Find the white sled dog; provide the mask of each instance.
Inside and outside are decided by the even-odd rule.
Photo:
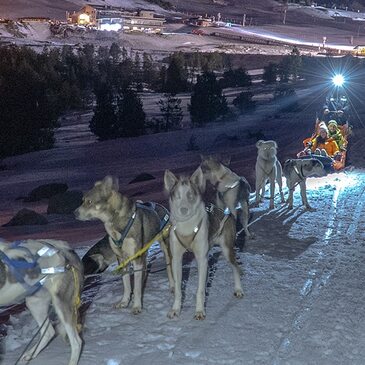
[[[283,203],[285,202],[283,193],[282,188],[282,167],[280,163],[277,158],[277,143],[271,140],[267,141],[259,140],[256,144],[258,151],[255,170],[256,172],[256,182],[255,186],[256,194],[255,204],[257,207],[265,194],[265,186],[268,179],[270,183],[270,203],[269,208],[273,210],[274,206],[275,182],[276,181],[279,187],[281,202]],[[261,196],[259,195],[261,190]]]
[[[107,233],[108,233],[110,246],[120,262],[136,254],[142,247],[156,236],[160,232],[161,226],[160,217],[154,209],[138,203],[119,193],[119,187],[118,180],[110,176],[107,176],[101,181],[96,182],[93,188],[84,194],[82,205],[74,211],[76,218],[83,221],[99,219],[103,222]],[[134,283],[132,313],[137,314],[141,313],[142,309],[142,291],[144,274],[146,271],[146,262],[147,252],[132,261],[134,272]],[[127,308],[130,302],[132,292],[131,288],[130,275],[126,271],[123,276],[123,281],[124,291],[121,301],[115,306],[118,308]],[[174,287],[170,262],[170,254],[167,246],[163,238],[158,240],[165,255],[170,289]]]
[[[13,243],[0,241],[0,306],[18,303],[25,299],[26,305],[40,328],[40,334],[38,342],[22,356],[22,360],[27,362],[36,357],[48,344],[55,335],[55,330],[50,321],[49,314],[49,308],[51,303],[60,321],[62,334],[67,335],[71,348],[71,357],[68,365],[77,365],[82,347],[82,341],[79,335],[80,326],[78,322],[78,310],[83,282],[83,270],[81,262],[76,253],[72,251],[66,242],[46,239],[42,240],[31,240],[17,241]]]
[[[240,222],[245,232],[246,237],[251,238],[253,237],[248,228],[248,222],[250,217],[249,208],[249,197],[251,188],[248,182],[244,177],[240,177],[230,169],[217,158],[212,156],[206,157],[201,156],[202,161],[200,166],[203,172],[205,179],[211,183],[215,187],[216,193],[216,205],[223,210],[228,208],[236,220],[240,217]],[[241,210],[240,214],[238,214],[238,210]]]
[[[300,186],[300,190],[302,202],[304,206],[308,209],[312,209],[308,202],[307,198],[306,189],[306,178],[316,176],[320,177],[327,175],[322,162],[314,158],[309,159],[289,159],[285,161],[283,168],[283,172],[287,182],[287,186],[289,190],[288,205],[289,209],[293,209],[293,195],[295,188],[299,183]]]
[[[170,170],[165,170],[164,181],[165,188],[169,195],[169,201],[171,214],[170,219],[172,226],[170,233],[170,244],[172,256],[172,266],[175,283],[175,296],[173,306],[168,314],[169,318],[179,317],[181,309],[182,259],[184,251],[188,250],[193,252],[198,264],[198,286],[196,298],[196,304],[195,319],[202,320],[206,317],[204,307],[207,272],[208,268],[208,250],[214,243],[219,244],[225,257],[232,265],[234,280],[234,295],[240,299],[243,295],[240,279],[240,269],[235,258],[234,247],[236,231],[235,226],[235,221],[231,215],[225,215],[223,211],[212,204],[208,212],[202,199],[202,194],[205,188],[205,180],[200,166],[190,178],[183,177],[177,178]]]

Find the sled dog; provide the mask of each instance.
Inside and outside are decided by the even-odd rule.
[[[307,200],[306,187],[306,178],[308,177],[317,176],[321,177],[326,175],[322,162],[314,158],[309,159],[289,159],[285,161],[283,169],[284,176],[286,177],[287,185],[289,190],[288,205],[289,209],[293,209],[293,194],[296,186],[299,183],[302,202],[307,209],[312,209]]]
[[[175,296],[173,306],[168,314],[169,318],[179,317],[181,309],[182,258],[184,252],[188,250],[193,252],[198,264],[198,284],[196,304],[195,319],[202,321],[205,317],[205,289],[208,266],[208,249],[214,244],[219,244],[225,257],[232,265],[234,280],[234,295],[240,299],[243,295],[240,279],[240,270],[235,258],[234,247],[236,231],[234,218],[231,214],[225,215],[223,211],[212,204],[208,212],[202,199],[202,194],[205,188],[205,180],[200,166],[189,178],[183,177],[177,178],[170,170],[165,170],[164,181],[165,188],[169,195],[170,219],[172,226],[170,230],[170,245],[172,256],[172,266],[175,283]]]
[[[277,142],[270,140],[269,141],[259,140],[256,145],[258,152],[255,169],[256,175],[256,182],[255,186],[256,194],[255,205],[258,206],[262,198],[265,194],[265,186],[268,179],[270,183],[270,203],[269,208],[272,209],[274,208],[274,204],[275,182],[276,181],[278,185],[282,203],[285,202],[283,193],[282,188],[282,167],[280,163],[277,158]],[[261,190],[261,196],[259,195]]]
[[[248,223],[250,215],[249,210],[249,196],[251,188],[247,180],[243,177],[239,176],[216,158],[212,156],[206,157],[201,156],[202,161],[200,166],[203,172],[205,179],[211,183],[215,187],[216,193],[216,206],[224,210],[224,209],[228,209],[237,221],[238,215],[246,236],[247,237],[252,239],[252,236],[248,229]],[[237,210],[241,210],[239,216]]]
[[[63,335],[67,335],[71,348],[71,357],[68,365],[77,365],[82,347],[82,341],[79,335],[78,310],[83,282],[83,269],[79,257],[70,248],[66,242],[45,239],[43,240],[25,240],[12,243],[0,241],[0,306],[15,304],[25,299],[26,305],[40,328],[40,333],[38,342],[22,356],[22,360],[29,361],[37,356],[48,344],[56,333],[49,317],[49,308],[52,303],[55,312],[59,319]]]
[[[107,175],[102,181],[97,181],[92,189],[84,194],[82,205],[74,211],[76,218],[83,221],[99,219],[103,222],[107,233],[108,233],[110,246],[119,261],[123,261],[137,253],[142,247],[159,233],[161,221],[155,210],[137,203],[126,196],[119,193],[119,184],[117,179]],[[146,262],[147,252],[132,261],[134,272],[134,283],[132,313],[137,314],[141,313],[142,307],[142,298],[143,274],[146,270]],[[127,308],[130,302],[132,291],[131,286],[130,275],[126,271],[123,276],[123,281],[124,291],[121,301],[115,306],[118,308]],[[171,291],[173,287],[173,280],[171,271],[169,250],[163,238],[159,242],[164,253],[167,265],[167,271]]]
[[[117,261],[117,258],[110,245],[109,241],[109,237],[110,236],[106,235],[99,241],[92,246],[85,254],[82,258],[82,262],[84,267],[84,274],[86,278],[89,275],[101,273],[106,270],[109,266]]]

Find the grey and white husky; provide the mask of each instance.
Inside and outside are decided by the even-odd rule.
[[[119,193],[119,188],[118,179],[108,176],[101,181],[96,182],[93,188],[84,194],[82,206],[75,210],[76,218],[83,221],[99,219],[103,222],[107,233],[108,233],[110,246],[120,262],[134,255],[148,242],[152,239],[160,232],[161,222],[159,216],[154,209],[147,208],[145,209],[134,201],[126,196]],[[144,273],[146,270],[146,259],[147,253],[145,253],[132,261],[134,272],[134,283],[132,313],[139,314],[142,309],[142,290]],[[123,281],[124,291],[121,301],[115,306],[118,308],[127,308],[130,302],[132,291],[131,287],[130,276],[127,271],[123,275]],[[158,240],[165,255],[168,277],[171,291],[174,285],[171,270],[169,249],[163,238]]]
[[[206,157],[202,157],[201,168],[204,174],[204,176],[214,187],[216,191],[216,205],[223,210],[226,209],[237,219],[238,217],[245,233],[246,237],[251,238],[253,237],[248,228],[248,223],[250,215],[249,208],[249,197],[251,188],[247,180],[243,177],[239,176],[217,158],[212,156]],[[239,210],[241,214],[237,214]]]
[[[169,318],[179,317],[181,309],[182,258],[184,252],[188,250],[193,252],[198,264],[198,284],[196,304],[195,319],[201,320],[205,318],[204,304],[205,300],[205,290],[208,266],[208,250],[214,243],[219,244],[225,257],[232,265],[234,280],[234,295],[240,299],[243,295],[240,279],[240,269],[236,261],[233,247],[235,242],[236,235],[235,220],[231,215],[226,215],[216,207],[211,209],[211,213],[207,212],[202,196],[205,188],[205,180],[200,166],[190,178],[182,177],[178,178],[169,170],[165,170],[164,181],[165,188],[169,195],[170,219],[172,226],[170,230],[170,247],[172,255],[172,268],[175,281],[175,296],[173,306],[168,314]]]
[[[40,240],[26,240],[13,243],[0,241],[0,306],[15,304],[25,299],[26,305],[40,328],[40,336],[36,344],[22,356],[22,360],[29,361],[34,358],[45,348],[55,335],[55,330],[49,319],[49,308],[51,303],[60,321],[62,333],[67,335],[71,348],[71,357],[68,365],[77,365],[82,347],[82,341],[79,335],[78,310],[83,282],[83,270],[81,262],[76,253],[72,251],[66,242],[46,239]]]

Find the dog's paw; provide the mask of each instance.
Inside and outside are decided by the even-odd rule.
[[[32,358],[32,354],[31,352],[27,352],[21,357],[21,361],[24,362],[30,362],[28,361],[32,360],[33,356]]]
[[[234,296],[237,298],[243,298],[244,294],[242,290],[240,289],[236,290],[235,289]]]
[[[128,307],[130,301],[128,300],[129,301],[125,300],[123,300],[119,302],[114,305],[115,308],[118,309],[123,309]]]
[[[178,318],[180,313],[180,311],[178,310],[172,309],[168,312],[167,317],[170,319]]]
[[[309,205],[305,205],[305,207],[307,210],[312,212],[316,210],[317,209],[313,208]]]
[[[204,311],[197,311],[195,314],[194,318],[197,320],[204,320],[206,316]]]
[[[139,306],[135,306],[137,307],[133,307],[131,312],[133,313],[131,314],[137,315],[141,313],[142,312],[142,308]]]

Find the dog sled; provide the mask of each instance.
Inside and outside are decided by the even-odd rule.
[[[346,158],[348,146],[348,139],[351,132],[351,127],[347,123],[343,125],[339,125],[338,128],[343,138],[343,143],[341,147],[337,153],[332,157],[312,150],[312,141],[318,136],[319,132],[319,128],[320,124],[325,122],[319,122],[317,119],[315,127],[315,130],[311,137],[304,139],[303,142],[304,149],[297,153],[297,158],[303,159],[307,159],[314,158],[321,161],[327,173],[331,173],[342,170],[346,164]]]

